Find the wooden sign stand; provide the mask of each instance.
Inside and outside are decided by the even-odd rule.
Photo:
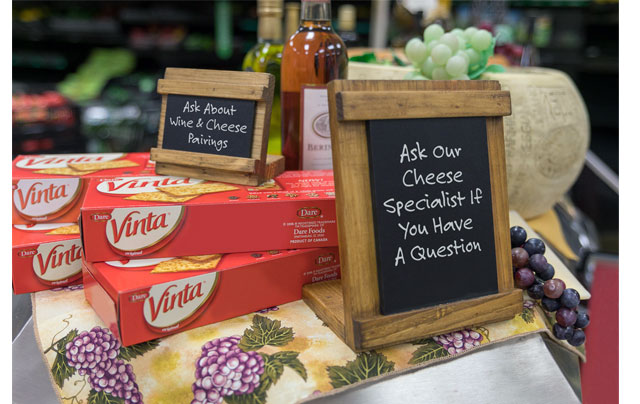
[[[257,185],[284,172],[284,156],[266,155],[275,79],[272,75],[265,73],[207,70],[199,69],[167,68],[164,79],[158,80],[157,92],[162,95],[162,104],[157,148],[151,148],[151,160],[156,161],[156,174],[173,175],[227,182],[245,185]],[[176,150],[163,148],[163,139],[165,135],[165,120],[167,108],[167,97],[172,94],[256,101],[252,144],[249,158]]]
[[[504,145],[502,117],[511,113],[509,92],[501,91],[498,81],[379,81],[337,80],[329,83],[328,90],[341,264],[341,280],[329,281],[305,285],[303,289],[303,299],[327,325],[355,351],[363,351],[453,331],[474,325],[511,318],[522,311],[522,291],[514,288],[512,275]],[[366,120],[437,117],[486,117],[486,124],[495,244],[497,287],[498,293],[425,308],[384,315],[380,313],[379,281],[371,195],[370,172],[366,124]]]

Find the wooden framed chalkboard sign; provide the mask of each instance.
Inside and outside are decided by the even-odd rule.
[[[156,161],[156,173],[160,174],[184,176],[249,185],[256,185],[277,175],[284,171],[284,158],[280,156],[267,156],[266,151],[274,88],[274,76],[266,73],[206,70],[198,69],[167,68],[163,79],[158,80],[157,92],[162,95],[162,103],[157,148],[151,148],[151,159]]]
[[[303,298],[325,323],[356,351],[367,350],[509,318],[522,311],[522,292],[513,286],[510,246],[503,127],[502,118],[511,113],[510,95],[495,81],[355,81],[338,80],[329,83],[328,90],[342,280],[310,284],[303,287]]]

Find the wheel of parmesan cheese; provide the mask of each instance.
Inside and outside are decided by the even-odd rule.
[[[499,81],[503,89],[511,91],[512,115],[504,118],[504,126],[509,204],[511,209],[516,211],[527,220],[548,211],[574,183],[582,168],[589,144],[590,134],[588,115],[584,102],[572,80],[564,73],[552,69],[528,67],[513,67],[502,73],[484,73],[482,79]],[[403,79],[413,68],[375,65],[365,63],[349,62],[348,79]]]
[[[572,80],[564,73],[556,70],[543,68],[510,68],[504,73],[485,73],[483,79],[500,81],[503,90],[507,90],[511,92],[512,115],[504,118],[504,127],[507,173],[508,191],[510,209],[515,210],[526,219],[532,218],[548,211],[575,182],[583,166],[590,139],[590,131],[588,113],[583,100]]]

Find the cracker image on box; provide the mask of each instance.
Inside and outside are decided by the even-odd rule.
[[[75,224],[72,225],[59,227],[52,230],[46,233],[46,234],[51,235],[78,235],[80,234],[80,230],[79,225]]]
[[[84,171],[80,170],[76,170],[69,167],[62,167],[58,168],[48,168],[34,171],[35,173],[42,174],[59,175],[80,176],[100,171],[96,169],[92,170],[86,170]]]
[[[180,257],[158,263],[150,273],[158,273],[177,272],[192,271],[207,270],[216,268],[222,256],[220,253],[207,256],[201,256],[205,259],[189,259],[186,257]]]
[[[158,187],[157,189],[174,197],[197,196],[212,193],[234,190],[240,189],[238,187],[227,184],[219,183],[202,183],[204,184],[191,185],[168,187]]]
[[[273,179],[268,181],[267,181],[255,187],[248,188],[248,191],[255,191],[268,190],[273,191],[280,190],[282,189]]]
[[[203,261],[207,261],[216,258],[220,258],[221,254],[209,254],[207,255],[201,255],[185,256],[181,257],[181,258],[199,262]]]
[[[198,196],[194,195],[181,197],[172,196],[166,193],[160,192],[150,192],[146,193],[141,193],[129,196],[124,199],[131,200],[141,201],[156,202],[186,202]]]
[[[69,167],[75,170],[81,171],[94,170],[100,170],[116,168],[120,168],[135,167],[139,165],[139,164],[130,160],[123,159],[125,160],[117,160],[104,162],[82,163],[68,163]]]

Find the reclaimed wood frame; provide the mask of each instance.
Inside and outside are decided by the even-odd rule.
[[[226,71],[178,68],[167,68],[163,79],[158,80],[157,92],[162,95],[162,100],[157,147],[151,149],[151,160],[156,161],[156,174],[185,176],[248,185],[257,185],[276,176],[284,171],[284,157],[267,155],[267,147],[275,82],[274,76],[266,73]],[[164,126],[168,94],[188,95],[210,97],[249,100],[256,101],[252,145],[250,158],[237,157],[167,149],[163,149]]]
[[[327,325],[355,351],[363,351],[457,330],[462,328],[511,318],[522,311],[522,290],[514,289],[511,262],[504,140],[502,117],[511,114],[510,93],[501,89],[498,81],[429,81],[337,80],[329,83],[328,88],[339,241],[341,264],[341,279],[305,285],[303,289],[303,299]],[[498,293],[389,315],[380,315],[380,305],[366,125],[366,120],[447,117],[470,117],[486,117],[486,125],[495,240],[496,270]]]

